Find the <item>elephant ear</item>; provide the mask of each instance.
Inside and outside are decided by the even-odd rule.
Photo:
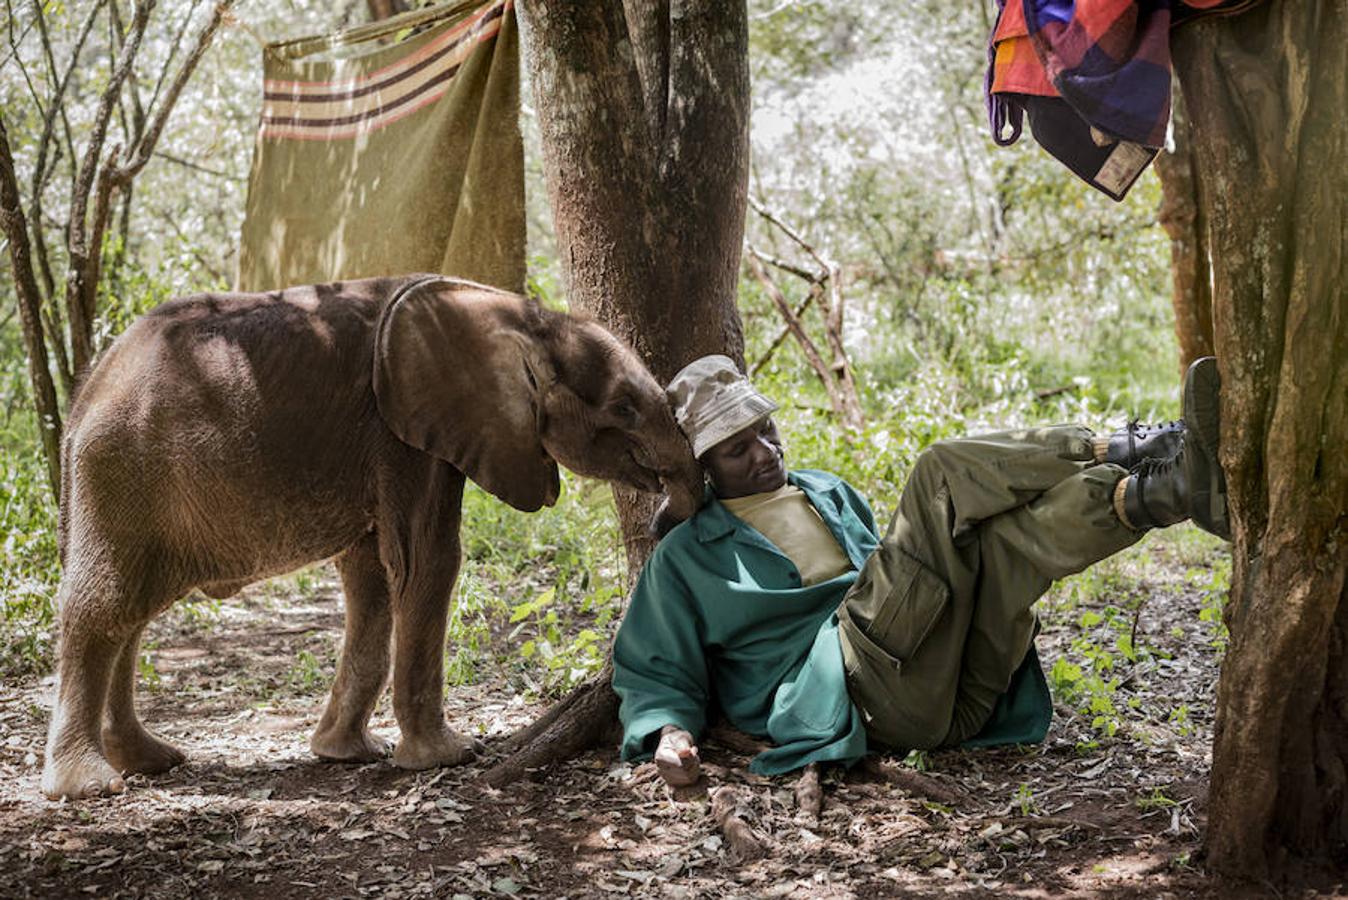
[[[380,415],[399,440],[448,462],[486,490],[517,509],[531,512],[556,501],[559,491],[559,470],[540,442],[539,389],[553,378],[527,329],[525,301],[521,297],[479,285],[440,278],[425,278],[406,285],[391,298],[380,318],[375,341],[373,386]]]

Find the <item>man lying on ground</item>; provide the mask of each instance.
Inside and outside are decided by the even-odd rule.
[[[1184,379],[1184,420],[1097,436],[1082,426],[1056,426],[940,441],[920,453],[883,540],[866,501],[838,476],[815,470],[787,471],[771,413],[777,408],[722,356],[707,356],[684,367],[667,388],[677,419],[708,475],[713,496],[695,516],[669,531],[646,564],[615,642],[613,686],[620,696],[624,759],[653,758],[670,785],[692,784],[700,777],[696,740],[714,703],[735,727],[773,744],[752,760],[752,771],[776,775],[816,762],[854,763],[871,749],[894,751],[1043,741],[1051,717],[1051,701],[1034,644],[1039,622],[1031,606],[1053,582],[1134,544],[1146,530],[1187,520],[1229,540],[1224,481],[1216,458],[1219,379],[1213,358],[1196,361]]]

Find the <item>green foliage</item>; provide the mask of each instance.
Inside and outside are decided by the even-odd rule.
[[[1030,816],[1039,813],[1039,808],[1034,799],[1033,792],[1028,783],[1021,783],[1017,788],[1012,797],[1012,806],[1019,810],[1020,816]]]
[[[300,649],[294,664],[286,673],[285,680],[289,687],[298,694],[309,695],[318,694],[328,683],[333,668],[330,663],[321,662],[310,650]]]
[[[7,395],[9,413],[0,431],[0,531],[0,632],[0,672],[7,675],[48,671],[54,634],[53,603],[59,579],[56,504],[47,481],[46,468],[32,415],[25,409],[14,410],[15,400],[22,402],[23,393],[16,391]]]
[[[446,680],[451,685],[473,683],[486,663],[505,665],[525,690],[551,695],[562,692],[600,669],[606,658],[611,633],[625,597],[625,558],[608,487],[563,473],[563,491],[557,505],[534,514],[519,513],[472,485],[465,496],[463,541],[465,562],[449,617]]]
[[[1208,567],[1189,570],[1186,576],[1192,584],[1200,589],[1202,600],[1199,619],[1207,625],[1210,642],[1215,652],[1220,656],[1224,654],[1229,644],[1230,635],[1224,619],[1225,604],[1230,592],[1231,561],[1229,556],[1221,556],[1212,561]]]

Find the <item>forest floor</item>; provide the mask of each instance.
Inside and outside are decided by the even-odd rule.
[[[488,758],[473,766],[414,773],[385,764],[329,765],[312,758],[306,744],[320,713],[342,628],[340,591],[329,568],[314,569],[316,582],[300,593],[283,581],[251,588],[206,616],[175,612],[153,624],[138,698],[145,722],[188,752],[189,762],[164,776],[130,778],[126,794],[93,802],[51,802],[40,797],[38,780],[53,679],[6,682],[0,689],[0,897],[603,897],[776,897],[990,896],[1254,897],[1266,892],[1218,887],[1200,869],[1214,692],[1223,641],[1214,603],[1225,551],[1197,533],[1146,543],[1058,587],[1042,604],[1040,651],[1059,702],[1054,724],[1043,746],[933,753],[825,775],[821,817],[796,809],[793,779],[751,776],[745,753],[710,740],[703,748],[713,794],[723,789],[765,853],[758,859],[738,860],[705,795],[675,800],[647,765],[627,765],[607,746],[498,791],[479,782],[495,743],[546,707],[520,690],[503,653],[500,671],[448,692],[449,721],[485,738]],[[376,713],[375,730],[396,737],[386,695]]]

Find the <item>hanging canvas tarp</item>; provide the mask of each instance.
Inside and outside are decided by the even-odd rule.
[[[421,271],[453,275],[517,291],[523,288],[525,231],[522,146],[519,128],[519,46],[512,2],[504,0],[421,10],[338,35],[269,45],[265,54],[264,96],[240,247],[238,286],[241,290],[270,290],[290,285]],[[413,35],[390,45],[389,40],[409,33]]]

